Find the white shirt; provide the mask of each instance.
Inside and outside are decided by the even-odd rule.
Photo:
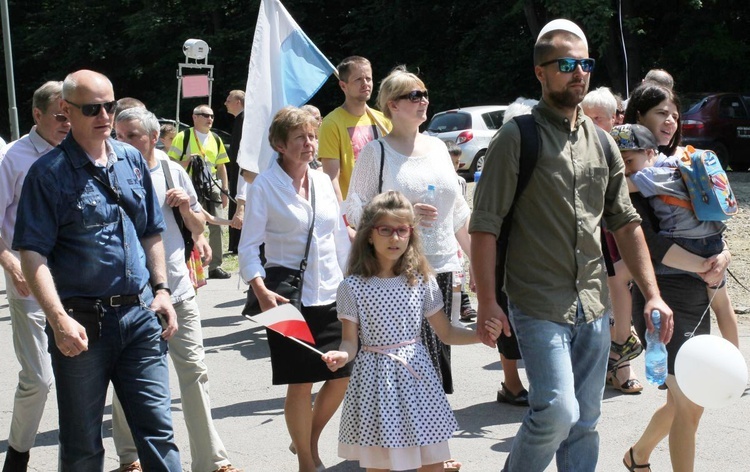
[[[0,150],[0,235],[10,250],[13,239],[18,203],[24,180],[31,166],[38,158],[55,148],[41,137],[36,131],[35,125],[28,134],[11,143]],[[20,299],[33,299],[33,296],[23,297],[17,292],[9,275],[6,272],[6,288],[9,298]],[[15,251],[10,251],[18,258],[19,254]]]
[[[178,303],[194,296],[195,292],[189,277],[189,273],[184,255],[184,242],[172,209],[166,202],[166,180],[161,162],[168,161],[174,186],[185,190],[190,198],[190,207],[193,212],[200,213],[202,209],[197,200],[197,196],[189,176],[179,163],[172,160],[162,150],[155,150],[156,157],[159,162],[156,167],[150,170],[153,186],[166,223],[166,231],[162,233],[167,270],[168,285],[172,291],[171,299],[173,304]]]
[[[466,222],[470,215],[470,210],[462,194],[450,156],[444,143],[439,139],[430,137],[431,145],[427,153],[420,156],[406,156],[397,152],[385,140],[377,140],[369,143],[361,150],[352,174],[347,198],[344,204],[345,211],[348,221],[354,225],[358,225],[364,206],[378,194],[381,154],[383,148],[384,158],[382,191],[395,190],[400,192],[413,204],[424,202],[428,185],[435,185],[437,220],[433,225],[435,238],[423,239],[424,254],[432,267],[437,273],[462,271],[463,268],[458,258],[458,247],[455,234]]]
[[[248,282],[257,277],[265,277],[265,272],[259,258],[259,246],[265,241],[266,266],[281,266],[297,270],[304,255],[312,213],[311,202],[303,198],[294,189],[291,177],[274,161],[269,169],[261,173],[248,188],[248,203],[245,208],[244,223],[238,248],[240,273],[244,281]],[[306,175],[314,186],[315,196],[315,222],[303,285],[302,302],[303,306],[320,306],[335,302],[338,285],[342,280],[350,245],[346,228],[330,179],[325,173],[308,170]]]

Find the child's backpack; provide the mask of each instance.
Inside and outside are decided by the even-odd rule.
[[[691,146],[686,146],[684,153],[679,162],[679,169],[690,196],[690,204],[698,220],[703,221],[724,221],[738,213],[738,205],[735,196],[730,186],[728,178],[716,154],[710,150],[697,150]]]

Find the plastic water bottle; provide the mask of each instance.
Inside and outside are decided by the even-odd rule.
[[[655,331],[646,333],[647,348],[645,356],[646,368],[646,378],[649,383],[656,385],[661,385],[665,382],[667,375],[667,352],[665,344],[660,341],[661,319],[659,310],[655,310],[650,314]]]
[[[430,247],[434,243],[435,237],[435,232],[434,221],[428,222],[434,226],[427,227],[419,225],[419,228],[421,232],[424,247]],[[427,191],[423,199],[422,203],[436,207],[436,190],[434,185],[431,184],[427,186]]]

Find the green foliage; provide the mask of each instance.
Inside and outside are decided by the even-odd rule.
[[[538,28],[555,17],[569,17],[585,30],[597,67],[591,85],[609,85],[624,94],[624,65],[617,12],[622,7],[624,34],[628,53],[631,90],[650,67],[662,67],[672,72],[681,91],[731,90],[744,91],[750,79],[750,3],[745,0],[483,0],[371,0],[365,3],[340,0],[283,0],[289,12],[334,65],[348,55],[362,55],[372,60],[376,84],[396,65],[403,64],[421,75],[431,92],[431,113],[458,106],[510,102],[520,95],[537,98],[541,89],[533,74],[532,49]],[[219,128],[230,129],[231,118],[222,107],[227,91],[245,88],[248,64],[260,0],[224,0],[216,2],[198,2],[182,0],[9,0],[17,101],[22,133],[31,127],[30,101],[33,90],[46,80],[61,80],[67,73],[85,67],[106,73],[115,85],[116,97],[137,96],[160,116],[174,117],[177,96],[176,65],[184,60],[181,47],[187,38],[201,38],[211,46],[210,63],[214,65],[213,102]],[[326,113],[339,104],[343,97],[333,77],[312,100]],[[188,121],[191,108],[204,100],[186,100],[181,103],[183,121]],[[0,113],[0,135],[9,138],[7,113]],[[6,93],[1,93],[0,108],[7,109]]]

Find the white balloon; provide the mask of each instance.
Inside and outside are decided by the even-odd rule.
[[[691,401],[706,408],[721,408],[736,400],[744,393],[748,380],[748,371],[746,362],[741,353],[732,343],[720,337],[711,335],[700,335],[692,338],[683,344],[677,354],[674,367],[676,380],[680,388]]]

